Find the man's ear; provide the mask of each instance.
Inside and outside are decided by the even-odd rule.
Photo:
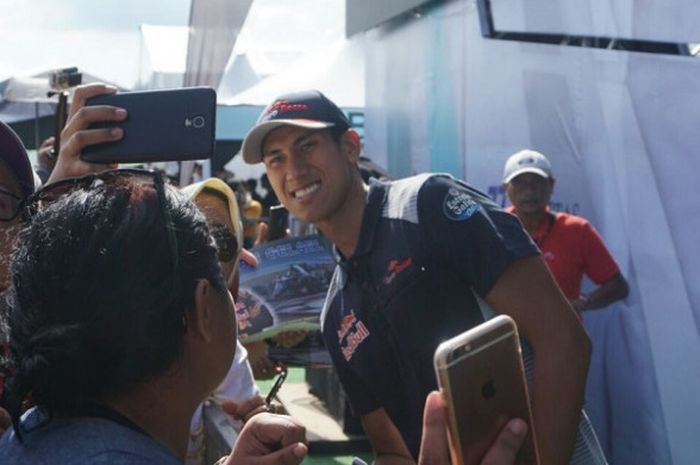
[[[349,162],[353,163],[357,163],[359,161],[361,150],[361,141],[358,133],[354,129],[350,128],[343,134],[341,140],[344,153],[347,157]]]
[[[212,316],[212,312],[209,303],[211,298],[210,294],[215,291],[210,283],[207,279],[198,279],[195,289],[194,305],[187,314],[187,328],[194,336],[207,342],[211,341],[213,337],[213,326],[214,322]]]

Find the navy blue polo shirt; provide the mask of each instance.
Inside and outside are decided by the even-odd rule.
[[[414,457],[418,455],[425,398],[437,385],[432,362],[435,349],[443,341],[484,321],[477,296],[485,297],[503,272],[513,260],[538,254],[538,250],[515,216],[503,211],[482,193],[447,175],[426,174],[390,182],[372,181],[355,254],[348,259],[339,258],[321,318],[323,336],[342,384],[355,413],[363,415],[383,407],[399,430]]]

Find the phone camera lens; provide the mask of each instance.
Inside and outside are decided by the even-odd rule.
[[[202,116],[195,116],[192,120],[192,124],[194,128],[199,129],[205,126],[205,118]]]

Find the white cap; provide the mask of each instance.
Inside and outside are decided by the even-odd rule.
[[[507,184],[514,178],[519,175],[525,173],[533,173],[541,176],[545,178],[552,178],[551,165],[547,158],[542,154],[533,150],[522,150],[512,155],[507,161],[504,168],[503,182]]]

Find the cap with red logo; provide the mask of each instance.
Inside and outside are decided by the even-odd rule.
[[[262,161],[262,145],[265,138],[271,131],[281,126],[289,125],[297,127],[313,129],[323,129],[331,127],[337,127],[341,129],[348,129],[350,125],[346,115],[335,104],[319,91],[315,90],[306,91],[287,94],[279,97],[263,111],[258,120],[255,127],[249,132],[243,142],[241,151],[244,161],[249,164],[255,164]]]

